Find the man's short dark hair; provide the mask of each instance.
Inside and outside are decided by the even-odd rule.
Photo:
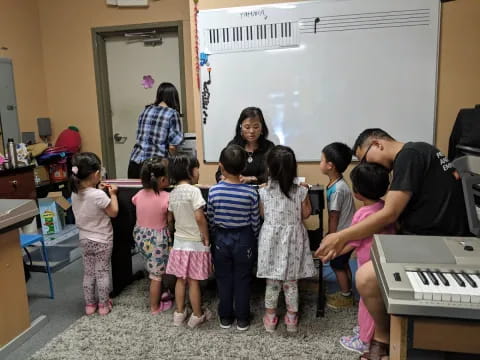
[[[382,166],[374,163],[368,163],[364,162],[359,164],[351,170],[350,176],[352,183],[353,192],[357,193],[370,200],[379,200],[387,192],[389,185],[389,170]]]
[[[184,155],[173,155],[169,160],[169,168],[168,172],[172,183],[175,184],[183,180],[190,180],[193,175],[193,168],[199,168],[199,162],[197,158],[192,156]]]
[[[240,175],[245,168],[246,165],[247,155],[246,151],[241,146],[237,145],[230,145],[225,148],[221,152],[219,160],[225,170],[229,173],[233,175]]]
[[[338,142],[334,142],[324,147],[322,151],[325,157],[327,162],[331,162],[339,173],[343,173],[346,169],[350,163],[352,159],[352,150],[346,144]]]
[[[395,139],[391,136],[385,131],[379,128],[368,128],[370,129],[365,129],[357,138],[354,144],[353,149],[353,153],[356,154],[357,150],[365,145],[369,140],[376,139],[382,139],[394,141]]]

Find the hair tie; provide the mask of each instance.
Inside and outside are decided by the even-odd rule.
[[[155,177],[155,175],[152,171],[150,174],[151,177]]]
[[[78,173],[78,168],[77,166],[73,166],[71,170],[74,175],[77,175]]]

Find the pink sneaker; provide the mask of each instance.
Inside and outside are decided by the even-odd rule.
[[[93,315],[97,310],[97,304],[87,304],[85,307],[85,312],[87,316]]]
[[[179,326],[182,325],[185,320],[187,316],[187,310],[186,307],[183,313],[179,313],[176,311],[174,311],[173,316],[173,321],[175,326]]]
[[[103,316],[109,314],[111,311],[113,307],[113,303],[111,299],[110,298],[106,304],[99,304],[98,307],[98,311],[99,315]]]
[[[198,317],[193,314],[191,315],[187,324],[192,329],[198,326],[211,318],[212,314],[211,313],[208,309],[204,309],[203,314],[199,317]]]
[[[298,315],[294,315],[296,316],[292,319],[287,315],[289,314],[285,314],[284,319],[285,324],[286,326],[287,332],[295,332],[297,331],[298,323]]]
[[[274,332],[278,323],[278,318],[279,317],[275,316],[273,318],[267,314],[265,314],[263,318],[263,323],[266,331],[269,332]]]

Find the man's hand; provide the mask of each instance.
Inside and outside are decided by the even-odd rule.
[[[342,251],[343,245],[340,240],[340,236],[336,233],[332,233],[325,236],[322,240],[319,247],[316,251],[314,255],[320,259],[324,263],[325,263],[335,258]]]
[[[244,176],[240,175],[240,179],[241,183],[250,183],[258,181],[256,180],[258,179],[254,176]]]

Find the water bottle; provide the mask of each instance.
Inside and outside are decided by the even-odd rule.
[[[18,165],[18,160],[17,156],[16,145],[13,138],[8,138],[7,145],[7,151],[9,168],[16,168]]]

